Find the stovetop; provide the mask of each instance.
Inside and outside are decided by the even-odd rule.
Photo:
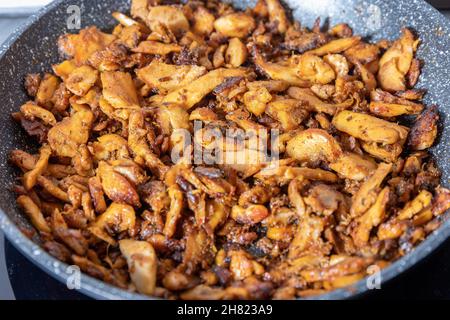
[[[74,300],[84,300],[89,298],[82,294],[68,288],[35,266],[23,256],[5,239],[3,248],[3,236],[0,231],[0,300],[4,299],[53,300],[59,299]],[[380,290],[372,290],[360,299],[450,299],[450,239],[426,259],[412,269],[383,285]],[[0,44],[4,41],[8,35],[18,25],[24,22],[23,12],[15,14],[8,11],[7,17],[0,9]],[[450,9],[450,0],[428,0],[434,5],[443,9]],[[450,18],[450,11],[445,11],[445,15]]]

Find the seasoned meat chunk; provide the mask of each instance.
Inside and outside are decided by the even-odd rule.
[[[34,153],[12,150],[8,161],[19,169],[12,189],[17,195],[17,204],[30,224],[25,234],[39,240],[44,249],[61,261],[78,266],[84,273],[131,292],[164,299],[291,299],[316,296],[340,288],[348,288],[411,251],[446,221],[450,204],[450,195],[437,164],[428,149],[434,145],[439,131],[439,107],[427,105],[426,90],[416,88],[424,62],[416,56],[420,39],[405,27],[397,40],[373,42],[367,35],[357,35],[345,21],[330,27],[318,18],[310,29],[294,19],[281,0],[257,0],[255,7],[242,10],[220,0],[165,1],[159,0],[130,0],[131,13],[111,12],[116,25],[108,31],[90,26],[74,34],[61,35],[57,44],[62,59],[49,70],[26,75],[24,85],[29,100],[21,101],[12,116],[29,136],[36,137],[39,143]]]

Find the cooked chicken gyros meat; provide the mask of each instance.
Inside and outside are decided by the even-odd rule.
[[[58,46],[62,62],[53,66],[51,73],[29,74],[24,81],[29,98],[12,116],[40,146],[34,154],[19,150],[11,150],[10,161],[22,171],[20,183],[14,187],[19,205],[50,254],[65,262],[76,265],[90,275],[127,290],[161,298],[176,299],[288,299],[318,295],[363,279],[375,265],[382,269],[409,252],[441,225],[450,203],[450,191],[440,186],[440,172],[427,150],[434,145],[439,127],[439,107],[423,103],[424,90],[414,89],[423,63],[414,56],[421,41],[409,28],[401,29],[397,40],[370,43],[343,22],[324,31],[319,19],[310,30],[294,20],[278,0],[259,0],[255,7],[242,11],[219,1],[192,0],[177,4],[160,0],[133,0],[130,13],[113,12],[118,23],[110,34],[94,26],[59,37]],[[263,146],[252,142],[266,140]]]

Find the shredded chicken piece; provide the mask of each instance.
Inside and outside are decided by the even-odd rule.
[[[334,115],[336,113],[340,110],[350,108],[353,104],[353,100],[354,99],[350,98],[343,102],[334,104],[325,102],[318,98],[311,89],[307,88],[289,87],[288,93],[291,97],[300,101],[305,105],[306,105],[309,110],[318,112],[322,112],[330,115]]]
[[[189,23],[186,17],[181,9],[173,6],[154,6],[149,8],[148,9],[148,14],[145,21],[151,30],[155,30],[158,24],[162,24],[167,26],[172,32],[176,33],[189,30]]]
[[[258,69],[260,70],[271,79],[284,81],[290,85],[293,85],[301,87],[309,87],[311,83],[307,80],[304,80],[300,78],[292,64],[284,63],[277,63],[269,62],[265,61],[259,52],[257,52],[257,49],[253,49],[254,62]]]
[[[115,40],[115,36],[101,32],[95,27],[91,27],[86,29],[81,30],[79,34],[70,34],[60,37],[58,44],[59,50],[68,56],[73,57],[76,64],[79,65],[85,64],[93,54],[104,49]]]
[[[351,153],[346,153],[339,157],[337,160],[330,164],[330,168],[338,173],[342,176],[349,179],[359,181],[363,180],[373,172],[377,167],[374,161],[370,158],[365,158],[357,154]]]
[[[368,209],[358,220],[358,225],[354,231],[353,237],[356,245],[361,246],[365,245],[369,241],[370,233],[371,229],[379,225],[385,218],[386,212],[385,214],[386,205],[389,199],[389,188],[385,187],[380,193],[377,197],[373,206]]]
[[[331,82],[335,79],[336,75],[334,70],[329,64],[319,57],[311,54],[303,54],[302,56],[290,58],[297,64],[298,69],[297,73],[300,78],[313,83],[323,84],[327,84]]]
[[[126,204],[115,203],[113,202],[104,213],[103,213],[93,222],[89,228],[89,231],[99,238],[107,242],[112,245],[116,245],[116,240],[107,232],[107,228],[113,228],[112,230],[116,232],[122,232],[127,230],[131,231],[134,227],[136,218],[134,209],[130,206]]]
[[[302,131],[294,137],[288,142],[286,152],[292,157],[300,161],[304,161],[310,163],[316,162],[322,160],[326,160],[330,162],[335,162],[341,155],[342,149],[336,140],[324,130],[320,129],[307,129],[309,130]]]
[[[228,15],[221,17],[214,22],[214,28],[220,33],[227,37],[232,37],[243,38],[247,36],[255,27],[255,23],[254,18],[244,13],[233,13]]]
[[[381,163],[373,174],[363,183],[358,191],[355,195],[353,201],[351,209],[351,214],[356,217],[360,215],[364,212],[375,202],[375,198],[382,183],[386,176],[390,173],[392,169],[392,165],[390,164]]]
[[[308,53],[314,54],[319,56],[323,56],[327,54],[338,53],[345,51],[351,48],[356,45],[361,41],[361,37],[357,36],[354,37],[346,38],[345,38],[334,40],[318,48],[308,51]]]
[[[46,171],[48,166],[48,162],[52,152],[50,147],[47,144],[40,149],[40,156],[33,169],[25,173],[23,177],[23,184],[26,190],[31,190],[36,184],[39,176],[40,176]]]
[[[127,239],[119,241],[120,250],[121,252],[127,260],[131,278],[137,289],[141,293],[151,295],[154,293],[157,279],[157,270],[158,262],[156,254],[151,244],[144,241],[138,241]]]
[[[42,232],[47,232],[48,234],[51,230],[38,206],[36,205],[30,197],[23,195],[17,198],[17,204],[19,205],[29,218],[31,222],[36,229]]]
[[[414,36],[410,30],[404,27],[401,38],[394,42],[392,46],[386,51],[380,59],[379,64],[378,80],[379,80],[381,88],[388,91],[401,91],[406,89],[406,81],[405,77],[410,69],[413,60],[414,54],[417,49],[419,42]]]
[[[163,98],[162,103],[167,104],[173,103],[182,105],[184,108],[189,109],[199,102],[216,87],[222,83],[227,78],[232,77],[245,76],[247,72],[245,69],[216,69],[180,88],[171,92]]]
[[[72,116],[65,118],[51,129],[48,134],[48,141],[51,148],[58,156],[75,158],[79,155],[79,149],[80,145],[86,144],[89,138],[90,130],[94,120],[93,112],[89,109],[82,108],[74,113]]]
[[[409,146],[414,150],[424,150],[431,147],[436,139],[438,130],[437,125],[439,118],[439,114],[435,106],[431,106],[424,111],[417,119],[411,130],[409,137]]]
[[[371,116],[350,111],[342,111],[333,118],[333,125],[338,129],[364,141],[372,142],[376,142],[384,144],[393,144],[401,141],[405,141],[408,135],[409,130],[405,127]]]
[[[41,120],[44,124],[52,126],[56,125],[57,122],[55,116],[49,111],[33,103],[27,103],[23,105],[22,105],[20,109],[20,111],[23,115],[26,118],[30,120],[34,120],[35,117]]]
[[[127,73],[116,71],[118,72],[103,72],[101,75],[101,79],[103,87],[103,95],[106,100],[115,108],[120,109],[128,108],[133,109],[139,109],[140,107],[138,98],[137,94],[131,75]]]
[[[274,24],[275,24],[278,31],[278,32],[282,34],[286,32],[289,25],[290,24],[285,11],[284,9],[278,0],[265,0],[266,6],[267,4],[267,9],[269,16],[269,21]]]
[[[109,34],[94,26],[60,37],[57,45],[62,60],[52,66],[53,73],[27,74],[24,83],[28,97],[12,115],[29,136],[36,137],[40,145],[33,154],[12,149],[9,160],[22,173],[13,188],[18,205],[41,239],[42,246],[59,260],[79,266],[83,272],[121,288],[151,296],[170,299],[290,299],[313,296],[351,285],[369,275],[371,264],[382,268],[409,252],[445,221],[445,212],[450,209],[450,191],[440,185],[440,172],[428,151],[439,134],[439,107],[426,105],[425,90],[413,88],[420,78],[422,62],[415,54],[420,41],[406,27],[398,40],[370,43],[367,37],[354,34],[351,26],[343,22],[329,28],[317,19],[311,30],[294,20],[280,0],[258,0],[256,6],[243,11],[218,0],[179,1],[131,0],[131,13],[112,12],[117,24]]]
[[[180,88],[190,83],[206,73],[205,67],[192,65],[192,66],[185,65],[179,66],[164,63],[154,59],[149,65],[141,69],[136,70],[136,75],[151,88],[155,88],[161,93],[166,93]]]
[[[121,174],[115,171],[115,168],[102,161],[98,165],[97,173],[102,185],[105,195],[110,199],[115,202],[120,202],[127,203],[133,206],[139,207],[140,203],[138,194],[131,182]]]

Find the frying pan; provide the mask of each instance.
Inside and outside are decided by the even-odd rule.
[[[50,65],[59,61],[56,45],[57,39],[61,34],[77,31],[67,29],[67,20],[70,15],[66,9],[71,5],[77,5],[81,10],[81,19],[82,27],[95,25],[105,30],[111,29],[115,23],[110,14],[115,11],[128,12],[130,2],[123,0],[57,0],[42,9],[12,35],[0,49],[0,109],[0,133],[2,146],[0,153],[0,225],[9,241],[31,261],[52,276],[65,283],[72,273],[66,271],[68,266],[52,257],[39,247],[39,239],[29,239],[20,231],[32,228],[16,207],[14,194],[10,191],[12,183],[17,177],[17,173],[7,162],[9,151],[16,148],[32,150],[36,147],[11,118],[10,114],[28,99],[23,89],[23,79],[26,74],[50,70]],[[427,105],[436,104],[440,106],[441,118],[441,134],[432,152],[443,172],[442,185],[448,187],[450,174],[449,160],[450,156],[450,107],[447,102],[450,91],[450,22],[436,10],[422,0],[317,0],[313,1],[287,0],[284,4],[292,9],[294,18],[301,21],[303,25],[311,27],[317,17],[321,17],[324,23],[328,17],[330,25],[347,21],[357,34],[362,34],[372,41],[397,38],[403,25],[418,31],[422,42],[417,56],[426,62],[418,86],[429,89],[425,101]],[[447,239],[450,234],[450,218],[414,250],[382,271],[381,280],[386,282],[422,260]],[[83,274],[81,278],[81,292],[96,299],[149,299],[141,295],[130,293]],[[362,280],[351,286],[336,290],[318,297],[318,299],[342,299],[354,297],[367,291],[366,281]],[[253,0],[232,1],[239,9],[255,4]]]

